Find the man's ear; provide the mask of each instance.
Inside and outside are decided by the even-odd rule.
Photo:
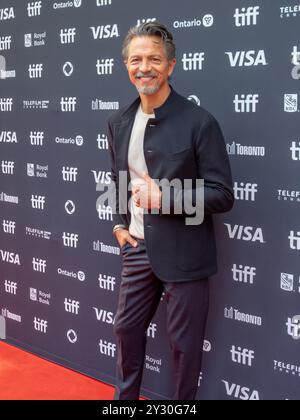
[[[170,78],[173,72],[177,62],[176,58],[173,58],[169,63],[169,76]]]

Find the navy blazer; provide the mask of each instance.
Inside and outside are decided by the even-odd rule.
[[[144,222],[145,242],[150,264],[157,277],[168,282],[197,280],[208,277],[216,273],[217,269],[215,237],[212,214],[229,211],[233,206],[234,198],[230,165],[223,136],[219,125],[213,116],[204,109],[196,105],[172,90],[168,98],[162,106],[154,110],[156,118],[149,120],[145,130],[144,147],[144,154],[150,177],[157,180],[188,179],[204,179],[204,221],[199,225],[189,225],[185,224],[186,212],[179,215],[173,212],[176,193],[171,187],[171,214],[167,215],[160,212],[153,214],[144,214]],[[135,102],[113,114],[108,121],[108,139],[112,168],[112,180],[115,184],[117,196],[119,193],[119,171],[125,171],[129,183],[128,151],[131,134],[137,110],[140,104],[140,97]],[[120,203],[117,202],[114,224],[123,224],[129,228],[131,216],[127,206],[132,193],[120,188]]]

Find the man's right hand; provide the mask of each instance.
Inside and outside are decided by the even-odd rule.
[[[125,243],[130,243],[133,247],[137,247],[138,246],[138,242],[132,237],[127,229],[123,229],[121,228],[115,231],[115,235],[119,244],[121,248],[127,244]]]

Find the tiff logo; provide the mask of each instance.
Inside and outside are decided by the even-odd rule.
[[[235,21],[235,26],[239,27],[257,25],[257,17],[259,16],[260,12],[260,7],[258,6],[254,6],[256,7],[251,7],[239,9],[237,8],[234,15]]]
[[[33,195],[31,197],[31,204],[33,209],[44,210],[45,204],[45,196]]]
[[[13,99],[14,98],[0,98],[0,111],[5,112],[10,112],[12,111]]]
[[[237,282],[248,284],[253,284],[254,282],[254,277],[256,277],[256,268],[254,267],[239,265],[237,268],[237,264],[233,264],[232,272],[233,274],[233,280]]]
[[[253,350],[243,349],[241,347],[237,347],[233,345],[230,351],[232,360],[235,363],[246,365],[250,367],[252,366],[252,361],[254,360],[254,356],[255,352]]]
[[[71,313],[77,315],[78,315],[79,311],[80,305],[79,301],[76,301],[71,299],[65,298],[64,302],[65,310],[66,312]]]
[[[244,184],[242,181],[241,183],[235,182],[234,185],[234,190],[235,198],[236,200],[255,201],[255,197],[257,192],[258,192],[258,184],[254,184],[248,183]]]
[[[104,75],[111,75],[113,72],[114,63],[114,59],[112,58],[110,59],[98,59],[96,65],[97,70],[97,74],[101,76]]]
[[[113,211],[112,207],[103,205],[98,205],[97,208],[99,219],[105,221],[113,221]]]
[[[298,147],[296,142],[292,142],[292,147],[290,149],[292,153],[292,159],[296,161],[300,160],[300,142],[298,142]]]
[[[296,233],[297,232],[291,231],[290,234],[289,238],[290,242],[290,248],[293,250],[300,250],[300,231]]]
[[[66,44],[75,43],[76,29],[77,28],[67,28],[65,29],[61,29],[60,32],[60,40],[61,44]]]
[[[9,294],[15,295],[17,294],[17,290],[18,286],[17,283],[11,282],[13,281],[5,280],[4,284],[4,288],[6,292],[7,293],[11,293]]]
[[[40,319],[36,317],[34,317],[34,322],[33,320],[34,325],[34,329],[39,332],[46,334],[48,325],[48,322],[46,320]]]
[[[286,324],[287,328],[287,331],[288,335],[292,337],[293,339],[298,340],[300,339],[300,315],[297,315],[292,318],[288,318],[288,320]]]
[[[116,278],[111,276],[99,274],[98,280],[99,282],[99,286],[100,288],[106,290],[111,291],[113,292],[115,288]]]
[[[29,78],[42,78],[43,64],[30,64],[28,68]]]
[[[66,247],[78,248],[77,247],[78,245],[79,235],[77,234],[63,232],[63,236],[62,237],[63,241],[63,245]]]
[[[111,5],[112,4],[112,0],[96,0],[96,6],[98,7]]]
[[[297,46],[294,46],[293,49],[292,54],[291,52],[292,58],[292,64],[294,64],[296,66],[300,65],[300,52],[298,50]]]
[[[60,103],[62,112],[75,112],[76,110],[77,98],[75,97],[62,97]]]
[[[139,26],[145,23],[155,22],[158,19],[154,18],[145,18],[143,19],[138,19],[137,22],[137,26]]]
[[[30,144],[34,146],[43,146],[44,134],[44,132],[35,131],[31,131],[30,134]]]
[[[99,151],[100,150],[108,150],[108,139],[106,135],[104,134],[98,134],[97,141]]]
[[[4,233],[6,233],[14,235],[15,233],[16,222],[15,221],[3,220],[3,225],[2,223]]]
[[[32,261],[33,271],[44,273],[46,272],[46,268],[47,264],[46,265],[46,260],[40,259],[33,257]]]
[[[64,165],[62,169],[63,181],[70,182],[77,182],[78,168],[74,167],[66,167]]]
[[[17,291],[17,283],[15,282],[10,281],[6,280],[5,280],[4,284],[5,288],[5,292],[15,295],[16,295]]]
[[[100,353],[107,356],[114,358],[115,357],[116,349],[116,345],[110,342],[108,342],[105,340],[100,339],[99,344]]]
[[[1,164],[1,169],[3,174],[8,175],[13,175],[14,173],[14,168],[15,163],[12,161],[2,161]]]
[[[244,94],[240,95],[235,95],[234,103],[235,107],[235,112],[240,113],[255,113],[257,108],[256,106],[259,102],[259,95],[257,94],[249,94],[247,95]]]
[[[42,2],[40,1],[35,1],[37,2],[32,2],[28,3],[27,8],[28,16],[31,17],[39,16],[41,14]]]
[[[147,336],[153,338],[155,338],[155,335],[157,331],[157,324],[151,323],[150,324],[147,331]]]
[[[12,37],[10,36],[0,36],[0,51],[6,50],[10,50],[11,48]]]
[[[203,66],[203,63],[205,59],[205,53],[203,52],[199,52],[195,53],[185,53],[182,58],[183,66],[184,71],[193,71],[202,70]]]

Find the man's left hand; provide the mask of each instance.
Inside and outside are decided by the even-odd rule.
[[[132,198],[136,206],[147,210],[156,209],[161,209],[161,199],[162,193],[158,186],[152,178],[146,173],[144,173],[143,178],[145,182],[134,187],[132,191]]]

